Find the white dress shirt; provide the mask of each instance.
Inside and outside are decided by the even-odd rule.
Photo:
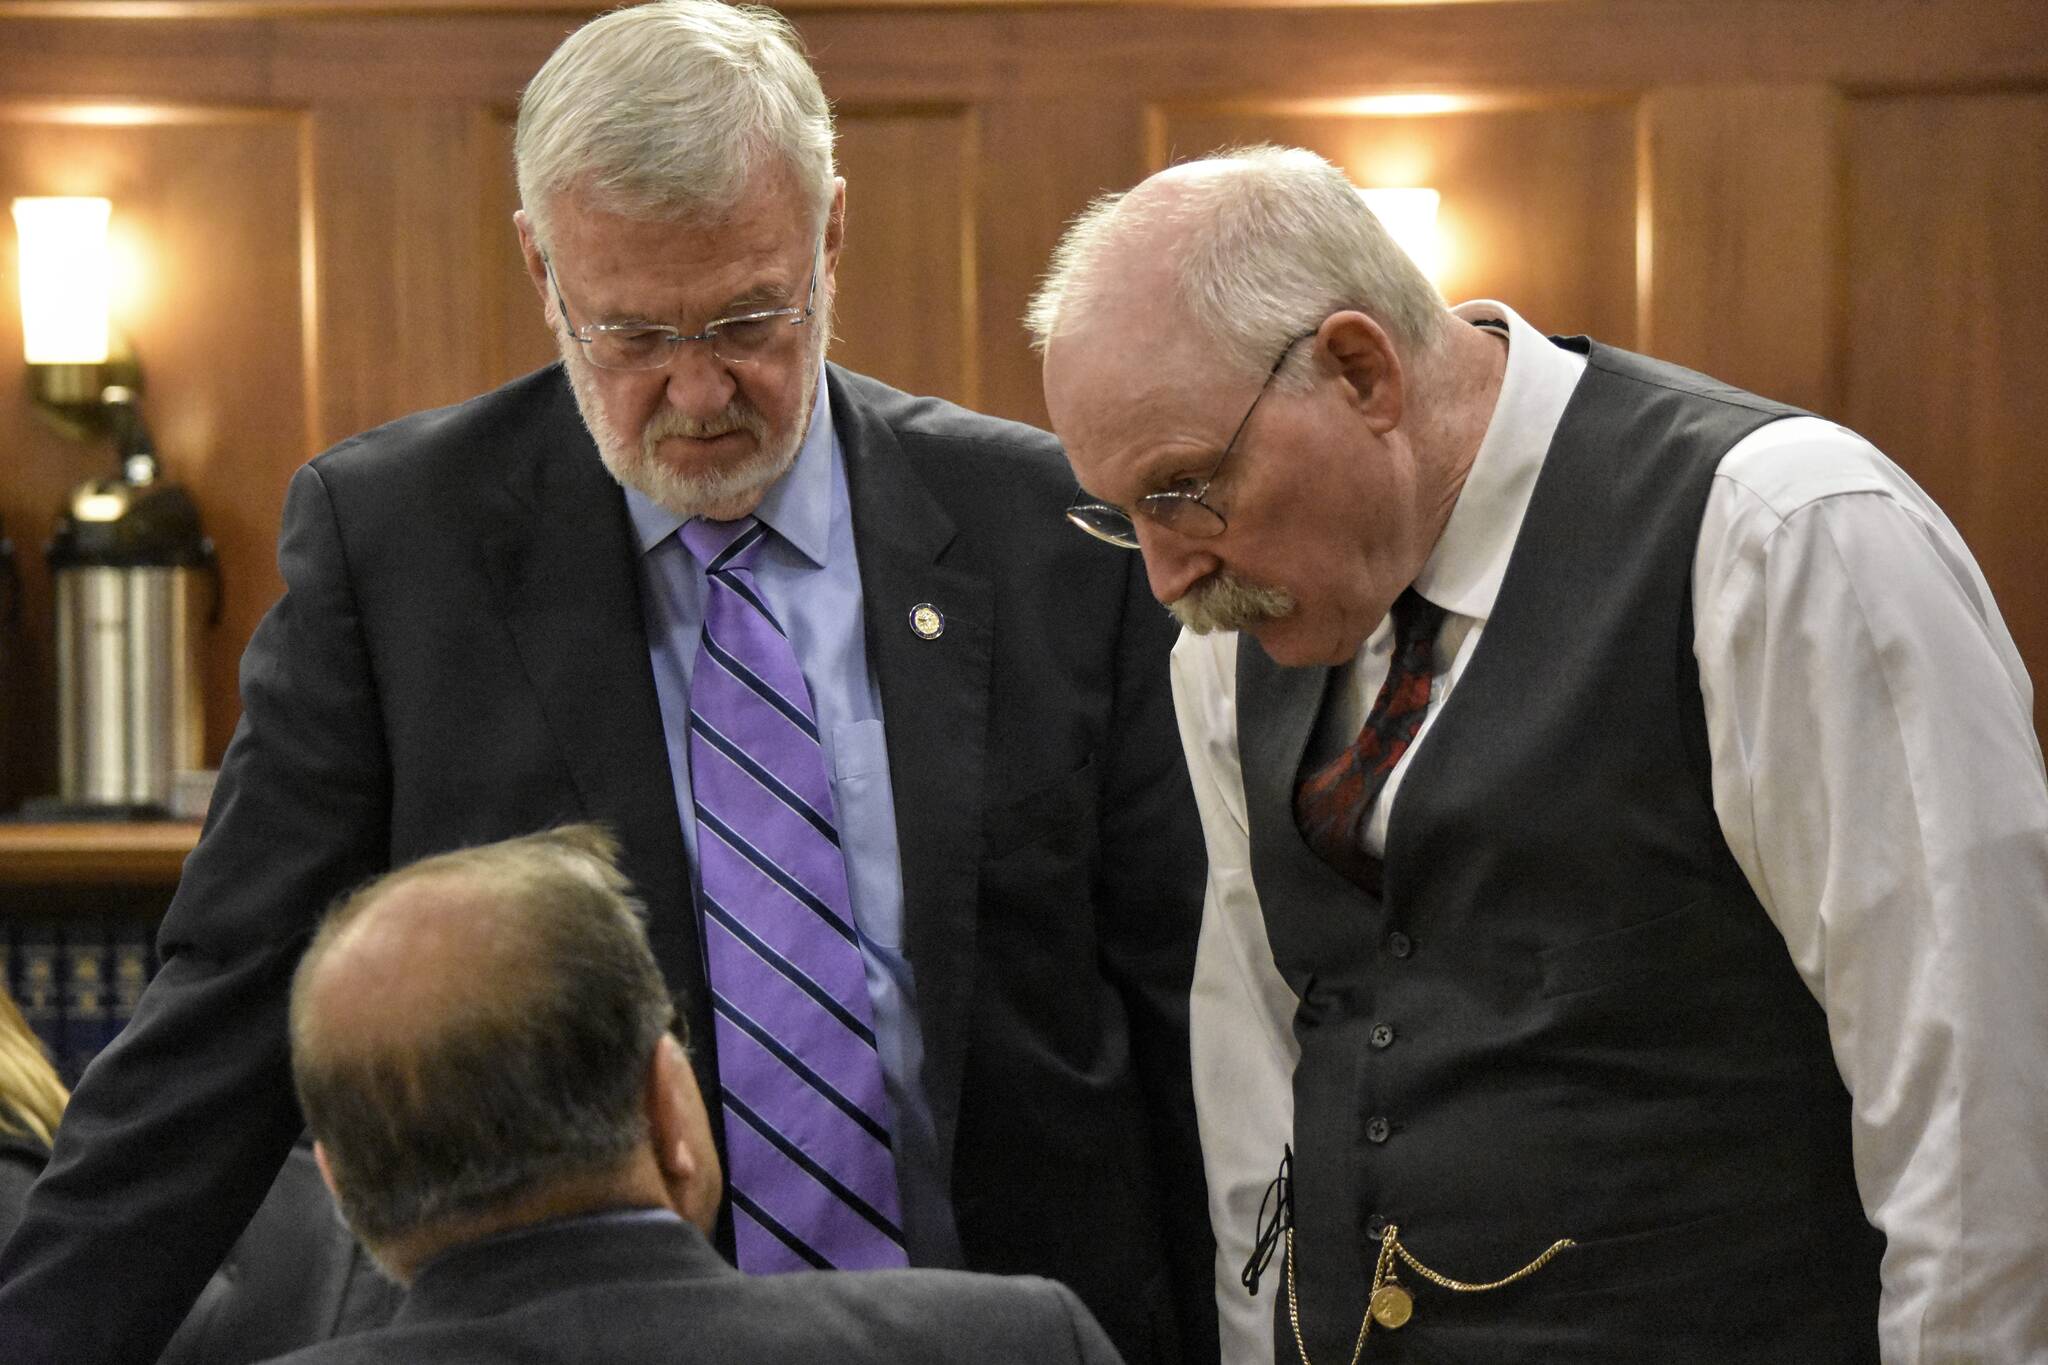
[[[1852,1100],[1850,1141],[1864,1212],[1887,1236],[1878,1331],[1885,1365],[2048,1362],[2048,792],[2027,675],[1980,572],[1949,520],[1904,473],[1854,433],[1814,417],[1769,422],[1725,454],[1709,492],[1693,564],[1694,636],[1710,748],[1713,803],[1728,845],[1826,1015],[1832,1049]],[[1226,1363],[1271,1361],[1276,1273],[1251,1298],[1237,1279],[1252,1246],[1259,1202],[1291,1133],[1295,998],[1274,965],[1252,876],[1234,702],[1237,636],[1183,634],[1173,654],[1174,694],[1211,863],[1191,1004],[1197,1107],[1218,1247],[1217,1280]],[[1495,412],[1445,530],[1414,586],[1449,613],[1437,640],[1432,719],[1479,645],[1543,460],[1583,366],[1497,302],[1477,301],[1455,312],[1508,323],[1509,361]],[[1387,671],[1393,629],[1384,621],[1364,645],[1317,729],[1316,748],[1329,753],[1355,735]],[[1429,719],[1388,781],[1363,840],[1378,855],[1404,772],[1430,732]]]

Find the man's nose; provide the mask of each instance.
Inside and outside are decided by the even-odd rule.
[[[710,342],[692,340],[679,344],[665,367],[666,382],[665,397],[668,404],[693,419],[708,419],[726,411],[739,386],[730,367],[716,354]]]
[[[1151,592],[1160,603],[1169,604],[1179,599],[1197,584],[1221,568],[1221,562],[1208,541],[1183,535],[1139,517],[1136,527]]]

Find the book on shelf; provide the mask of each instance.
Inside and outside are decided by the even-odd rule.
[[[127,915],[68,915],[63,917],[33,916],[0,925],[0,981],[4,981],[30,1027],[66,1084],[75,1084],[89,1063],[127,1025],[155,968],[150,923]]]
[[[111,947],[111,994],[108,1040],[117,1035],[133,1016],[138,1002],[156,967],[152,928],[148,923],[124,918],[114,928]]]
[[[58,1067],[68,1083],[73,1083],[112,1036],[111,1019],[110,923],[96,916],[76,919],[63,926],[64,1011],[64,1048]]]
[[[65,1052],[64,987],[61,938],[56,921],[33,917],[15,928],[12,956],[15,977],[11,987],[25,1022],[42,1043],[45,1051],[62,1071]]]

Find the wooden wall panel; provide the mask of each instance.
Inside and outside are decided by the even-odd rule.
[[[1266,138],[1316,146],[1367,181],[1432,183],[1453,245],[1444,292],[1503,297],[1540,325],[1647,348],[1864,427],[1943,501],[1983,561],[2037,677],[2048,664],[2048,464],[2037,458],[2044,342],[2027,309],[2042,287],[2048,37],[2040,0],[1486,0],[1398,3],[883,4],[878,0],[791,0],[841,121],[850,215],[835,356],[896,383],[1042,423],[1038,372],[1019,319],[1061,226],[1097,192],[1127,187],[1165,156]],[[137,317],[154,419],[176,475],[197,483],[233,579],[229,621],[210,646],[209,722],[217,750],[235,714],[233,659],[277,586],[271,552],[280,489],[299,460],[362,426],[479,391],[553,358],[511,231],[510,116],[519,88],[566,31],[601,7],[562,0],[166,0],[48,4],[0,0],[0,192],[109,189],[160,270],[148,317]],[[19,634],[0,637],[1,683],[0,805],[49,780],[48,604],[36,561],[56,499],[93,461],[30,420],[0,372],[0,506],[33,590]],[[1416,92],[1451,98],[1438,115],[1366,116],[1361,98]],[[0,368],[15,351],[12,276],[0,288]]]
[[[857,106],[839,110],[837,162],[847,185],[846,238],[839,266],[832,358],[900,388],[973,405],[978,401],[977,304],[974,251],[976,128],[972,111],[957,107],[863,109]]]
[[[1153,117],[1151,160],[1155,167],[1235,144],[1268,142],[1309,147],[1339,165],[1361,186],[1427,186],[1440,191],[1439,225],[1447,246],[1439,287],[1451,301],[1488,296],[1506,302],[1540,328],[1559,333],[1585,332],[1622,347],[1634,345],[1636,319],[1633,138],[1632,110],[1622,101],[1520,103],[1418,117],[1305,112],[1243,104],[1211,109],[1164,106]]]
[[[300,308],[302,120],[296,113],[186,107],[123,114],[66,107],[0,106],[0,205],[20,194],[102,194],[115,200],[115,233],[134,247],[137,276],[117,312],[144,369],[146,410],[169,478],[189,485],[230,581],[224,615],[205,646],[207,751],[216,760],[238,716],[233,686],[242,646],[277,589],[273,549],[284,484],[306,449],[306,376]],[[108,447],[70,441],[35,418],[18,377],[0,384],[0,514],[16,544],[26,590],[22,632],[9,642],[21,671],[4,702],[10,760],[0,772],[0,793],[17,799],[55,791],[54,690],[49,582],[40,557],[60,505],[74,483],[115,472]],[[10,219],[4,280],[0,280],[0,356],[21,356],[16,272]]]
[[[496,276],[478,267],[494,258],[491,239],[511,236],[502,135],[488,111],[455,104],[400,103],[323,106],[313,118],[312,201],[315,226],[317,449],[404,413],[459,401],[500,381],[503,343],[495,328],[502,320]]]
[[[978,262],[982,408],[988,411],[1044,427],[1047,423],[1037,358],[1030,350],[1022,318],[1064,225],[1098,195],[1128,188],[1145,174],[1142,110],[1132,99],[1090,90],[1061,100],[997,99],[981,106],[980,234]]]
[[[2048,88],[2029,91],[1956,94],[1914,93],[1853,100],[1847,108],[1847,307],[1839,334],[1845,383],[1844,417],[1913,475],[1961,528],[1991,585],[2035,682],[2037,729],[2048,729],[2048,457],[2043,453],[2048,414],[2048,334],[2038,307],[2048,290]]]
[[[545,323],[541,304],[526,273],[511,216],[519,206],[512,157],[514,122],[510,106],[492,108],[485,113],[492,135],[487,161],[475,169],[482,185],[479,209],[481,240],[478,273],[486,282],[482,302],[487,384],[494,386],[525,374],[558,358],[555,342]]]
[[[1659,90],[1643,102],[1638,140],[1641,348],[1653,354],[1825,415],[1838,414],[1837,345],[1842,257],[1838,128],[1841,98],[1831,87],[1807,85],[1764,87],[1743,85]]]

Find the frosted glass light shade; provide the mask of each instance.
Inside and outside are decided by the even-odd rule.
[[[19,238],[20,291],[25,357],[29,364],[99,364],[107,361],[109,348],[109,308],[112,267],[108,229],[111,205],[105,198],[15,198],[11,207]]]

